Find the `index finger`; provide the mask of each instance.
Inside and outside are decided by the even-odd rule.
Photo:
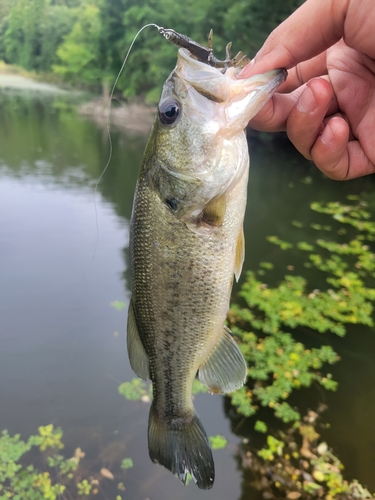
[[[272,32],[254,59],[240,73],[240,78],[246,78],[252,74],[259,74],[275,68],[292,68],[301,62],[312,58],[323,52],[338,41],[343,36],[345,17],[349,2],[333,0],[308,0]]]

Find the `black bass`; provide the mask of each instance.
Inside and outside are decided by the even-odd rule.
[[[225,73],[193,58],[187,49],[180,49],[176,67],[164,85],[156,119],[146,149],[137,184],[131,222],[130,256],[132,281],[132,296],[128,316],[128,349],[131,366],[137,375],[153,382],[153,402],[150,410],[148,434],[150,458],[170,470],[184,482],[189,472],[199,488],[210,489],[214,481],[214,463],[206,434],[192,404],[192,386],[195,376],[214,393],[229,393],[241,387],[246,379],[247,369],[243,356],[225,324],[234,276],[239,279],[244,258],[243,220],[245,211],[249,163],[248,148],[244,130],[248,122],[261,108],[285,79],[286,70],[277,70],[243,80],[235,78],[240,69],[228,68]]]

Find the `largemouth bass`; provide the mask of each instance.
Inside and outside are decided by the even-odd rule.
[[[277,70],[242,80],[235,78],[240,69],[230,68],[224,73],[197,60],[185,49],[180,49],[176,66],[164,85],[156,119],[146,148],[136,188],[131,224],[130,257],[132,281],[132,296],[128,316],[128,349],[131,366],[138,376],[153,382],[153,400],[150,411],[148,433],[150,459],[168,468],[185,483],[189,472],[199,488],[210,489],[214,481],[214,462],[206,434],[192,404],[192,386],[195,376],[214,393],[229,393],[242,386],[246,378],[247,370],[243,356],[225,324],[234,276],[239,279],[244,258],[243,220],[245,211],[249,163],[248,148],[244,130],[248,122],[261,108],[285,79],[286,70]]]

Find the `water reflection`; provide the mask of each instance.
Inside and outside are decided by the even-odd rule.
[[[118,384],[135,376],[128,365],[125,343],[126,312],[109,307],[113,300],[128,302],[129,292],[124,283],[128,229],[134,186],[145,142],[144,138],[128,140],[117,132],[113,132],[113,160],[99,188],[96,198],[99,232],[97,236],[94,200],[94,185],[107,161],[108,148],[106,135],[90,122],[79,118],[70,103],[58,99],[24,98],[18,94],[1,99],[1,136],[6,138],[0,145],[0,241],[1,263],[0,313],[1,317],[0,383],[0,425],[11,433],[21,432],[25,437],[36,432],[39,425],[53,423],[64,428],[67,458],[78,445],[86,452],[87,475],[95,475],[103,467],[110,468],[117,478],[123,474],[119,467],[118,456],[133,458],[134,466],[125,476],[126,494],[133,499],[201,498],[194,485],[185,488],[165,470],[152,464],[148,457],[147,442],[148,404],[127,402],[117,394]],[[232,458],[238,438],[233,438],[232,447],[217,455],[220,495],[211,492],[211,497],[226,499],[240,493],[240,477]],[[230,435],[229,424],[221,410],[221,398],[198,397],[197,406],[202,419],[209,423],[215,415],[210,432]],[[98,498],[116,497],[118,483],[107,480]]]
[[[245,436],[254,445],[260,437],[253,432],[254,421],[242,421],[223,397],[197,396],[197,410],[209,434],[224,434],[229,440],[229,448],[215,453],[217,479],[213,491],[202,492],[192,485],[185,488],[167,472],[149,462],[146,436],[148,408],[145,403],[126,402],[117,393],[118,384],[134,377],[127,360],[125,345],[126,313],[110,307],[112,300],[128,301],[127,262],[128,226],[135,182],[145,143],[145,137],[127,139],[120,131],[112,131],[113,155],[111,164],[99,186],[96,201],[99,230],[97,234],[93,187],[107,161],[108,145],[106,133],[89,121],[77,116],[73,101],[61,96],[27,96],[10,92],[0,94],[0,245],[1,263],[0,292],[1,336],[0,365],[0,425],[12,433],[21,432],[25,437],[35,432],[39,425],[53,423],[65,429],[66,457],[79,445],[87,454],[87,468],[92,475],[103,467],[110,468],[115,475],[120,473],[117,459],[129,456],[135,464],[125,477],[126,497],[134,499],[199,499],[258,498],[258,493],[251,488],[249,474],[235,458],[238,444]],[[308,226],[312,216],[309,206],[311,200],[344,199],[345,195],[372,189],[372,178],[342,184],[328,181],[283,142],[269,142],[250,137],[252,163],[245,231],[247,243],[245,269],[256,268],[261,260],[278,262],[273,277],[275,282],[282,277],[291,261],[297,265],[300,257],[292,252],[287,256],[265,241],[265,237],[274,234],[290,242],[301,238],[301,232],[297,236],[291,221],[297,218],[305,221],[305,241],[313,237]],[[344,340],[328,339],[346,360],[332,370],[340,383],[339,393],[325,396],[330,407],[326,417],[333,425],[327,436],[346,465],[348,477],[354,476],[375,490],[372,474],[375,411],[374,396],[375,377],[372,360],[375,338],[368,333],[355,329]],[[106,481],[102,498],[117,494],[117,482]],[[321,394],[304,392],[307,407],[313,397],[319,402]],[[318,282],[319,278],[312,274],[309,278]],[[348,404],[348,390],[353,396]]]

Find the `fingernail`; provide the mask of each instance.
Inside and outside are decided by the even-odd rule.
[[[314,111],[317,107],[317,102],[313,93],[307,85],[305,89],[299,99],[297,105],[297,109],[302,112],[305,113],[310,113]]]
[[[247,78],[255,64],[255,62],[256,58],[254,57],[240,72],[237,76],[237,78]]]
[[[253,68],[256,62],[257,55],[255,55],[253,59],[250,59],[252,60],[248,63],[248,67],[251,69]]]
[[[334,141],[334,135],[331,128],[329,124],[327,124],[324,129],[320,137],[321,141],[326,145],[331,145]]]

